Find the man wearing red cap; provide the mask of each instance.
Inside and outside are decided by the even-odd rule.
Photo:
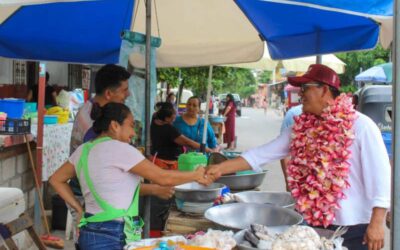
[[[221,175],[248,169],[261,171],[261,165],[290,156],[290,160],[286,169],[288,182],[292,195],[296,200],[296,210],[303,215],[305,222],[311,226],[328,228],[333,230],[340,226],[348,226],[349,230],[342,236],[345,240],[343,245],[350,250],[366,249],[375,250],[383,248],[384,242],[384,219],[390,204],[390,163],[380,131],[374,122],[366,116],[354,110],[351,97],[339,93],[340,83],[339,78],[335,71],[324,65],[315,64],[310,66],[307,72],[302,77],[288,77],[289,84],[300,87],[303,107],[303,114],[295,118],[294,126],[285,130],[276,138],[270,142],[243,153],[240,157],[215,165],[210,166],[207,173],[216,179]]]

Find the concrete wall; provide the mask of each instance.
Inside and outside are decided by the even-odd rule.
[[[26,210],[31,210],[33,209],[35,193],[34,184],[34,178],[29,163],[27,152],[22,147],[26,147],[25,145],[15,146],[13,148],[19,147],[20,150],[16,150],[11,154],[2,154],[0,158],[0,187],[13,187],[21,189],[23,192],[26,205]],[[9,152],[15,149],[5,149]]]
[[[50,80],[49,81],[50,85],[64,86],[68,86],[68,65],[67,63],[53,62],[46,62],[46,71],[49,72],[50,76]]]
[[[8,84],[13,83],[13,62],[11,59],[1,58],[0,56],[0,84]]]

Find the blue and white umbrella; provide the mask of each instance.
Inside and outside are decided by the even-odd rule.
[[[273,59],[282,59],[347,51],[370,49],[375,47],[379,39],[384,47],[388,47],[392,39],[393,7],[393,0],[344,0],[340,1],[324,0],[234,0],[267,42],[270,54]]]
[[[391,83],[392,81],[392,64],[391,62],[389,63],[381,64],[370,68],[357,75],[355,78],[356,81],[360,81],[378,83]]]
[[[157,51],[157,66],[188,66],[250,62],[262,58],[264,46],[259,34],[266,40],[272,59],[287,59],[312,55],[374,48],[380,36],[383,45],[387,46],[391,40],[392,28],[393,0],[355,0],[349,1],[313,0],[294,1],[282,0],[236,0],[237,6],[234,1],[218,0],[170,0],[153,2],[153,35],[163,38],[161,46]],[[120,32],[127,30],[137,31],[144,33],[145,15],[143,0],[96,0],[79,2],[23,6],[0,25],[0,56],[13,58],[88,63],[110,63],[117,62],[121,43]]]

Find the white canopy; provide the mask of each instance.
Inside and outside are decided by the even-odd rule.
[[[228,63],[247,62],[258,61],[263,54],[264,44],[255,29],[243,13],[232,0],[169,0],[167,1],[155,1],[152,5],[152,35],[162,38],[161,46],[157,50],[157,67],[182,67],[216,65]],[[145,8],[144,1],[137,0],[134,17],[133,17],[131,29],[138,32],[145,33]],[[144,67],[144,58],[140,59],[137,55],[130,56],[130,63],[137,67]],[[179,5],[179,9],[175,8]]]
[[[236,67],[241,68],[256,69],[273,71],[276,67],[280,61],[273,60],[270,56],[267,48],[265,47],[263,57],[258,61],[250,63],[232,64],[226,64],[221,66]],[[310,57],[305,57],[293,59],[283,60],[281,61],[283,66],[287,71],[302,72],[306,72],[309,66],[316,63],[316,56],[308,56]],[[322,61],[321,63],[328,66],[334,70],[339,74],[344,73],[345,69],[345,63],[338,58],[334,54],[322,55]]]

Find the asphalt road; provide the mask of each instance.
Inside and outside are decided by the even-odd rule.
[[[263,109],[243,108],[241,117],[237,117],[236,122],[237,148],[238,151],[244,151],[246,150],[268,142],[280,134],[280,127],[282,122],[283,116],[273,109],[269,109],[265,114]],[[268,172],[264,181],[261,187],[262,190],[269,191],[285,191],[284,175],[283,176],[279,161],[278,161],[265,165],[264,167]]]

